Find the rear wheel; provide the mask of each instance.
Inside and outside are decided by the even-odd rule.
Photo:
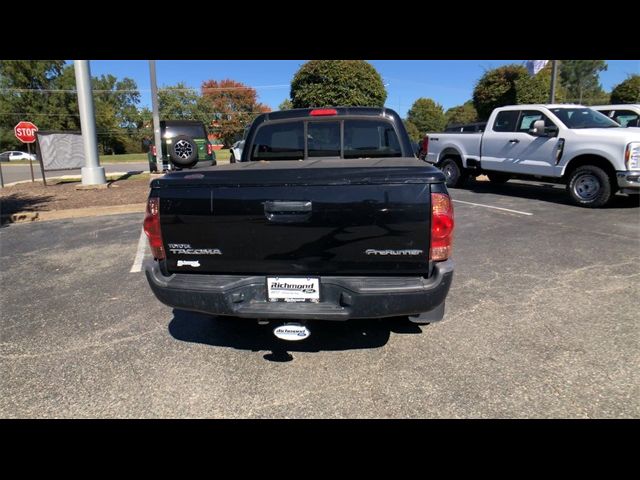
[[[502,173],[501,173],[491,172],[493,173],[488,173],[487,176],[492,184],[503,184],[507,182],[510,178],[510,175]]]
[[[444,174],[446,179],[446,186],[455,188],[463,185],[467,178],[467,174],[463,170],[455,159],[449,157],[444,160],[441,165],[440,168]]]
[[[592,165],[586,165],[576,169],[571,173],[567,187],[569,195],[576,205],[589,208],[597,208],[605,205],[612,199],[614,191],[612,187],[611,180],[606,172],[599,167]]]

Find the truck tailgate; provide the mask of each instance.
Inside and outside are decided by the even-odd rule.
[[[152,183],[152,195],[160,197],[160,215],[167,270],[173,273],[189,273],[299,275],[429,275],[430,184],[442,182],[444,178],[438,170],[418,160],[394,158],[340,161],[289,161],[244,163],[186,173],[174,173]]]

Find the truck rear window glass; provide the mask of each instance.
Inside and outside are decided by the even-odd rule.
[[[344,158],[365,158],[388,157],[401,157],[402,153],[399,141],[396,133],[391,123],[377,120],[344,120]]]
[[[636,127],[640,126],[639,120],[640,116],[636,113],[632,111],[628,110],[616,110],[613,116],[607,115],[623,127]]]
[[[498,113],[497,115],[492,130],[498,132],[511,132],[515,131],[515,127],[519,116],[519,111],[515,110],[506,110]]]
[[[251,160],[292,160],[304,158],[304,123],[299,121],[267,124],[258,129],[253,144],[251,155]]]
[[[340,135],[340,122],[309,122],[307,128],[307,141],[308,157],[340,157],[340,146],[341,142]]]
[[[178,136],[183,135],[190,137],[194,139],[202,139],[207,137],[203,124],[196,124],[194,125],[169,125],[164,128],[164,138],[174,138]]]

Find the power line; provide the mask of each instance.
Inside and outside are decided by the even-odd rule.
[[[203,91],[223,91],[246,90],[253,90],[273,88],[279,88],[290,87],[290,84],[278,84],[274,85],[249,86],[237,87],[202,87],[198,88],[194,87],[180,88],[165,87],[157,89],[161,92]],[[0,91],[5,92],[28,93],[66,93],[77,94],[77,90],[73,89],[38,89],[16,88],[0,88]],[[133,93],[150,92],[150,89],[132,89],[110,90],[104,90],[94,89],[92,93]]]
[[[0,115],[32,116],[60,116],[75,117],[79,117],[79,114],[64,113],[38,113],[16,112],[0,112]],[[268,113],[270,112],[256,111],[234,111],[230,112],[215,112],[211,115],[224,115],[247,114],[253,114]],[[103,117],[114,117],[110,114],[96,114],[96,116]]]

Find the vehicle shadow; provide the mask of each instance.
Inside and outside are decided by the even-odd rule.
[[[174,309],[174,316],[168,327],[169,332],[176,340],[253,351],[271,351],[263,357],[270,361],[290,361],[294,357],[288,352],[312,352],[378,348],[384,346],[389,339],[391,332],[405,334],[418,334],[422,332],[421,327],[410,322],[407,317],[397,317],[381,319],[359,319],[347,321],[312,321],[305,323],[311,332],[310,338],[296,342],[283,341],[274,336],[273,329],[285,322],[276,320],[267,325],[258,325],[256,320],[227,317],[220,317]]]
[[[460,189],[467,190],[477,193],[489,193],[499,195],[509,196],[527,199],[533,199],[553,203],[571,206],[577,208],[582,208],[575,205],[570,200],[565,186],[530,181],[526,183],[516,180],[511,180],[504,184],[496,184],[486,181],[477,181],[471,180]],[[640,207],[640,195],[628,195],[616,194],[612,200],[604,209],[636,208]]]
[[[32,195],[22,192],[17,192],[6,196],[0,197],[0,226],[6,226],[13,222],[23,220],[20,218],[13,218],[12,215],[21,213],[22,212],[32,212],[40,210],[42,205],[46,205],[46,203],[54,197],[50,196]]]
[[[141,170],[135,170],[133,171],[129,171],[124,174],[121,175],[116,178],[113,178],[109,180],[107,180],[107,184],[110,186],[116,182],[125,180],[133,176],[138,175],[143,173],[143,171]]]

